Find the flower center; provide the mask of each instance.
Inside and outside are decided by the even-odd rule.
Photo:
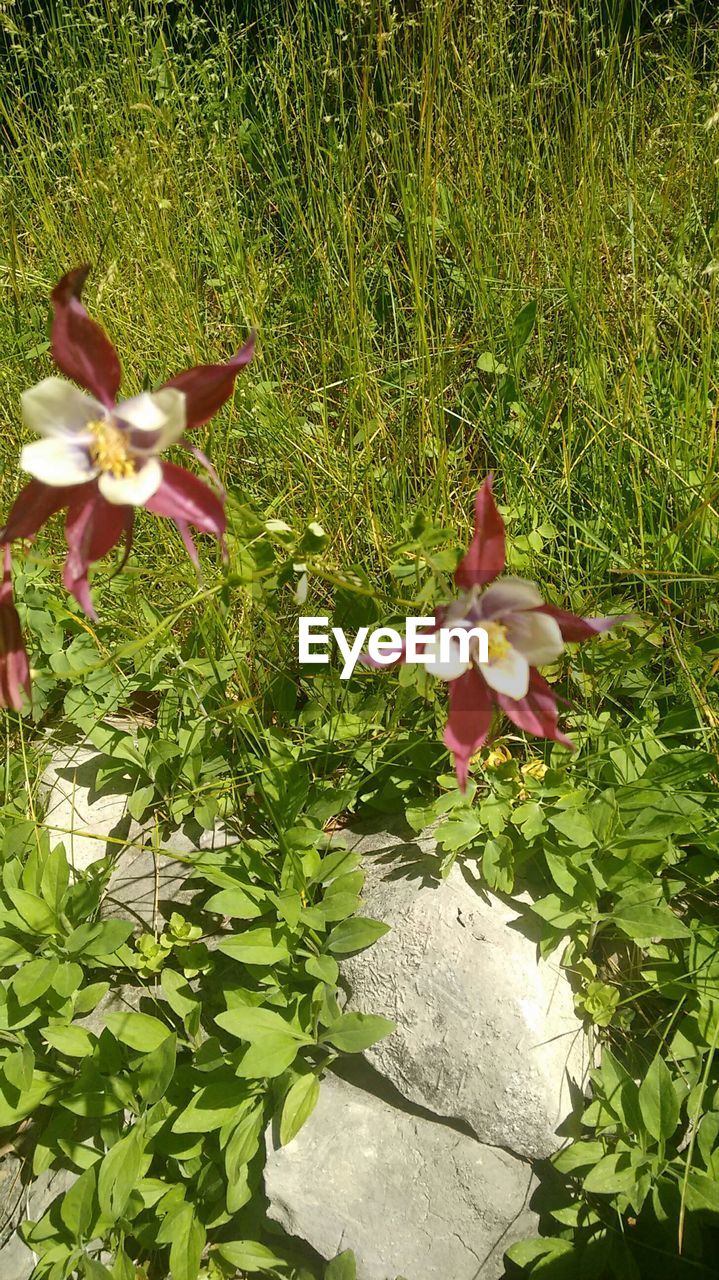
[[[502,624],[490,621],[480,624],[485,628],[488,638],[488,656],[489,662],[499,661],[508,655],[511,650],[511,645],[507,637],[507,628]]]
[[[96,420],[90,422],[87,427],[93,438],[89,448],[90,457],[99,470],[110,474],[117,478],[129,479],[136,474],[136,465],[128,450],[126,440],[122,431],[106,420]]]

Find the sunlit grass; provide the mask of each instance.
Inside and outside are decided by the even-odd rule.
[[[627,605],[675,618],[667,643],[682,646],[715,630],[718,534],[715,242],[717,130],[704,128],[717,103],[711,78],[716,34],[671,26],[618,35],[557,2],[530,12],[525,5],[430,3],[398,18],[387,5],[268,6],[244,26],[228,6],[195,18],[188,8],[174,25],[156,4],[123,13],[111,5],[66,3],[6,30],[9,64],[0,104],[7,153],[3,189],[10,235],[1,296],[4,504],[17,489],[18,393],[50,370],[46,339],[48,289],[64,268],[83,259],[96,264],[86,298],[121,350],[128,394],[198,360],[226,357],[255,325],[260,352],[231,405],[206,430],[209,450],[230,487],[249,490],[273,516],[319,520],[333,536],[338,563],[357,562],[379,576],[404,522],[418,505],[465,535],[477,481],[493,466],[513,536],[550,523],[558,533],[529,554],[529,567],[558,598],[607,607]],[[140,582],[156,606],[185,592],[187,576],[173,528],[148,522],[139,536]],[[521,355],[512,351],[513,318],[531,298],[538,304],[536,329]],[[487,369],[487,351],[515,378],[514,390]]]

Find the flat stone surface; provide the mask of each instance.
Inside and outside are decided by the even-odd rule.
[[[158,852],[154,852],[154,829],[133,820],[126,807],[134,785],[115,774],[104,781],[101,774],[109,759],[90,746],[58,746],[40,781],[44,804],[44,820],[55,842],[63,841],[71,866],[80,874],[101,858],[110,857],[115,863],[102,908],[103,917],[134,917],[139,925],[152,930],[175,909],[191,900],[192,892],[185,888],[185,881],[193,868],[168,854],[191,855],[197,851],[221,847],[234,839],[220,823],[213,831],[176,830],[163,840]]]
[[[125,791],[117,778],[98,786],[98,770],[109,761],[90,746],[57,746],[52,760],[43,773],[40,786],[45,806],[44,820],[54,843],[63,843],[70,863],[77,871],[83,871],[95,861],[120,850],[128,838],[139,831],[139,824],[133,821],[126,807],[133,787],[128,781]]]
[[[75,1180],[75,1175],[64,1171],[47,1171],[27,1185],[23,1185],[21,1161],[15,1156],[10,1154],[0,1159],[0,1277],[4,1280],[28,1280],[34,1269],[36,1259],[33,1253],[24,1243],[17,1233],[17,1226],[25,1219],[36,1221],[40,1219],[57,1195],[66,1192]]]
[[[269,1201],[269,1215],[290,1233],[305,1239],[328,1261],[347,1248],[356,1252],[358,1280],[496,1280],[504,1274],[503,1253],[513,1241],[536,1234],[536,1217],[525,1205],[534,1185],[530,1166],[505,1152],[487,1146],[449,1126],[404,1111],[332,1075],[325,1076],[316,1109],[291,1144],[277,1148],[272,1130],[268,1130],[265,1186]]]
[[[362,853],[366,878],[362,913],[389,923],[392,930],[369,949],[343,962],[342,979],[348,988],[350,1009],[386,1015],[397,1022],[397,1031],[368,1050],[367,1060],[407,1098],[439,1115],[464,1120],[482,1141],[529,1158],[544,1158],[561,1145],[556,1128],[572,1111],[571,1083],[582,1084],[589,1064],[586,1036],[574,1010],[572,990],[556,959],[539,960],[535,943],[515,927],[519,912],[491,894],[480,895],[455,864],[447,880],[438,883],[427,876],[427,857],[436,847],[430,835],[410,841],[386,832],[367,834],[345,832],[343,842]]]

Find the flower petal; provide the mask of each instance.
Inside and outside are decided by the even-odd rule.
[[[172,388],[166,388],[153,393],[146,392],[120,403],[116,411],[117,418],[130,427],[132,445],[139,450],[147,449],[154,453],[159,453],[181,437],[186,427],[185,406],[185,397],[182,392]]]
[[[460,641],[452,636],[449,646],[450,658],[446,661],[440,661],[440,655],[441,631],[426,639],[423,647],[424,655],[424,664],[428,673],[436,678],[449,682],[457,679],[472,667],[472,660],[463,661],[460,655]],[[454,625],[445,620],[445,628]]]
[[[504,523],[495,503],[492,492],[493,475],[489,475],[480,487],[475,500],[475,523],[473,539],[467,552],[455,571],[455,584],[466,589],[491,582],[501,573],[505,565],[505,530]]]
[[[542,597],[536,585],[528,580],[512,577],[506,577],[494,583],[479,597],[478,607],[481,618],[487,620],[518,611],[532,609],[543,604]]]
[[[90,459],[87,449],[79,444],[71,442],[68,436],[43,438],[22,447],[20,458],[20,467],[28,472],[43,483],[52,487],[70,487],[83,484],[97,476],[98,471]]]
[[[0,531],[0,543],[9,543],[18,539],[34,537],[41,526],[57,511],[68,504],[75,489],[49,486],[37,480],[31,480],[23,489],[16,499],[11,509],[6,525]]]
[[[538,611],[525,610],[508,615],[505,620],[507,636],[512,646],[525,656],[530,666],[537,666],[552,662],[563,652],[564,644],[559,624],[551,617]]]
[[[184,371],[175,376],[166,383],[164,387],[175,388],[186,395],[186,428],[190,429],[202,425],[210,419],[232,394],[237,373],[253,358],[255,347],[255,337],[253,333],[246,343],[228,362],[221,364],[200,365]]]
[[[19,616],[15,607],[13,596],[10,546],[6,544],[4,556],[4,569],[0,592],[0,705],[18,711],[22,711],[24,703],[22,689],[30,697],[30,668],[23,640]]]
[[[192,473],[172,463],[164,462],[162,466],[162,484],[145,505],[147,510],[155,514],[190,524],[222,540],[226,527],[226,519],[223,502],[205,483]]]
[[[530,687],[526,698],[516,700],[499,693],[497,700],[503,711],[516,726],[539,737],[552,739],[572,749],[574,745],[557,727],[558,713],[556,698],[551,688],[539,673],[532,670],[530,680]]]
[[[119,540],[132,517],[132,509],[108,503],[99,491],[97,484],[90,484],[74,491],[69,508],[65,528],[65,534],[68,550],[63,576],[64,585],[91,618],[96,618],[89,591],[88,571],[91,564],[106,554]]]
[[[82,289],[90,269],[87,264],[69,271],[53,289],[51,296],[54,312],[51,343],[52,355],[61,371],[92,393],[106,408],[113,405],[120,385],[121,371],[119,360],[114,347],[100,326],[90,318],[80,300]]]
[[[89,421],[105,418],[105,410],[99,402],[62,379],[50,376],[21,394],[21,401],[23,418],[26,424],[39,435],[49,437],[75,435],[83,431]]]
[[[163,472],[162,465],[156,457],[149,457],[140,469],[131,477],[117,477],[108,472],[101,473],[98,480],[99,491],[109,504],[119,506],[146,506],[147,502],[158,490],[162,484]]]
[[[478,671],[473,667],[458,679],[451,682],[448,687],[449,699],[449,713],[444,735],[444,743],[454,755],[455,768],[460,789],[464,791],[466,787],[469,760],[484,744],[491,724],[493,705],[491,693]]]
[[[525,697],[529,688],[530,672],[529,664],[525,656],[516,649],[511,648],[504,658],[488,663],[482,663],[479,669],[486,682],[496,693],[505,695],[515,701]]]
[[[618,615],[610,617],[583,618],[555,606],[544,604],[537,611],[554,619],[558,624],[562,635],[565,642],[581,642],[609,629],[613,626],[629,620],[630,615]]]

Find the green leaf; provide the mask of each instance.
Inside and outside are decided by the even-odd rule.
[[[199,1000],[183,975],[172,969],[163,968],[160,978],[161,987],[167,1001],[173,1011],[180,1017],[184,1019],[195,1012],[200,1005]]]
[[[283,1146],[290,1142],[297,1134],[314,1109],[318,1100],[320,1091],[320,1083],[316,1075],[310,1074],[300,1077],[294,1082],[286,1095],[282,1111],[280,1126],[280,1142]]]
[[[60,1217],[75,1238],[79,1239],[84,1238],[92,1222],[97,1180],[97,1168],[93,1166],[83,1172],[60,1200]]]
[[[83,1274],[86,1280],[113,1280],[112,1273],[97,1259],[84,1255],[82,1259]],[[45,1254],[46,1260],[48,1255]]]
[[[41,896],[53,912],[57,914],[61,911],[66,897],[69,881],[69,866],[63,845],[58,845],[50,852],[43,868],[40,886]]]
[[[283,1259],[272,1253],[270,1249],[258,1242],[250,1240],[242,1240],[233,1242],[223,1242],[217,1246],[217,1250],[224,1259],[239,1270],[249,1272],[267,1271],[283,1263]]]
[[[517,1265],[524,1268],[544,1257],[554,1258],[573,1253],[574,1247],[572,1243],[566,1240],[551,1238],[536,1238],[520,1241],[511,1245],[506,1251],[506,1256]]]
[[[270,1032],[253,1042],[245,1053],[237,1069],[237,1076],[246,1079],[275,1078],[288,1068],[294,1061],[300,1048],[300,1042],[293,1036],[276,1032]]]
[[[329,1262],[324,1274],[324,1280],[357,1280],[356,1263],[355,1256],[352,1250],[345,1250]]]
[[[220,952],[246,964],[261,965],[271,965],[288,959],[290,954],[286,939],[277,931],[265,927],[247,930],[241,934],[233,936],[222,941],[217,948]]]
[[[577,848],[584,849],[597,842],[588,816],[580,810],[570,810],[550,817],[549,823]]]
[[[111,955],[131,936],[134,927],[132,921],[112,920],[81,924],[69,935],[65,943],[68,954],[81,954],[92,957]]]
[[[517,355],[521,352],[527,343],[533,331],[535,325],[537,309],[536,300],[531,300],[520,309],[513,323],[512,337],[514,350]]]
[[[335,954],[346,955],[360,951],[370,946],[389,931],[390,926],[383,922],[365,917],[355,917],[348,920],[344,920],[331,931],[327,944],[329,950]]]
[[[58,969],[59,962],[56,956],[45,958],[38,958],[23,965],[13,976],[11,980],[11,985],[21,1006],[36,1004],[49,988]]]
[[[504,835],[500,835],[495,838],[487,839],[482,855],[482,873],[489,887],[495,891],[511,893],[514,883],[514,862],[512,841]]]
[[[615,908],[609,919],[615,926],[632,939],[637,940],[684,938],[691,936],[691,932],[683,922],[664,904],[654,906],[649,904],[625,904],[621,902]]]
[[[205,909],[229,918],[248,920],[262,916],[268,909],[267,902],[261,903],[245,889],[224,889],[213,895],[205,905]],[[264,890],[255,892],[262,898],[266,897]]]
[[[127,808],[131,816],[137,821],[141,820],[145,812],[154,799],[155,793],[155,786],[151,784],[139,788],[130,795],[127,802]]]
[[[177,1038],[175,1034],[170,1034],[153,1050],[143,1056],[136,1073],[137,1087],[140,1094],[149,1104],[153,1104],[163,1097],[174,1075],[176,1064],[176,1054]]]
[[[339,1049],[346,1052],[361,1052],[371,1045],[395,1031],[397,1025],[392,1021],[381,1016],[358,1013],[349,1013],[343,1015],[323,1032],[322,1040],[328,1040]]]
[[[312,977],[333,987],[337,984],[339,973],[338,963],[331,957],[327,955],[309,956],[305,963],[306,972]]]
[[[658,1053],[653,1060],[639,1088],[639,1105],[643,1121],[649,1134],[658,1141],[671,1137],[677,1126],[679,1118],[679,1102],[673,1085],[671,1073],[665,1062]]]
[[[574,1141],[566,1148],[555,1155],[552,1159],[552,1163],[556,1169],[562,1173],[569,1173],[581,1168],[588,1168],[594,1165],[603,1158],[606,1152],[604,1143],[598,1140]]]
[[[127,1135],[114,1144],[103,1159],[99,1167],[97,1185],[99,1206],[104,1217],[114,1224],[122,1214],[138,1179],[140,1170],[143,1151],[143,1136],[140,1128],[136,1125]]]
[[[51,1046],[67,1056],[80,1058],[85,1057],[92,1053],[95,1043],[86,1029],[77,1025],[72,1024],[68,1025],[50,1025],[41,1029],[41,1033]]]
[[[253,1157],[257,1151],[264,1123],[264,1108],[261,1102],[253,1104],[232,1131],[225,1150],[225,1167],[229,1184],[237,1183],[241,1170]]]
[[[22,1095],[32,1087],[35,1067],[35,1055],[30,1045],[26,1044],[7,1057],[3,1065],[3,1074],[10,1085],[16,1088]]]
[[[202,1254],[206,1239],[205,1228],[196,1215],[193,1206],[183,1200],[168,1211],[162,1221],[158,1230],[156,1239],[159,1244],[170,1244],[170,1275],[173,1280],[197,1280]]]
[[[473,810],[460,810],[437,827],[434,833],[435,837],[442,848],[450,852],[460,850],[470,845],[482,829],[482,823],[477,812]]]
[[[171,1028],[153,1016],[133,1011],[109,1013],[106,1018],[106,1026],[118,1040],[139,1052],[152,1052],[171,1034]]]
[[[706,1209],[719,1213],[719,1183],[717,1179],[693,1168],[689,1173],[687,1178],[686,1201],[687,1208],[691,1211]]]
[[[237,1110],[247,1099],[248,1090],[245,1084],[236,1079],[230,1078],[202,1087],[195,1095],[187,1107],[177,1118],[172,1127],[173,1132],[180,1134],[209,1132],[220,1128],[235,1116]]]
[[[252,1042],[262,1039],[270,1033],[275,1033],[285,1036],[289,1036],[305,1044],[313,1043],[312,1038],[294,1026],[279,1013],[263,1007],[237,1006],[216,1016],[215,1021],[222,1028],[238,1038]]]
[[[6,891],[8,897],[18,913],[29,927],[32,932],[43,934],[55,934],[60,932],[60,925],[56,914],[43,899],[36,895],[19,888],[9,887]]]
[[[605,1156],[589,1171],[584,1180],[584,1188],[586,1192],[604,1194],[631,1193],[635,1186],[637,1179],[637,1171],[631,1163],[629,1154],[625,1152],[616,1152]]]

